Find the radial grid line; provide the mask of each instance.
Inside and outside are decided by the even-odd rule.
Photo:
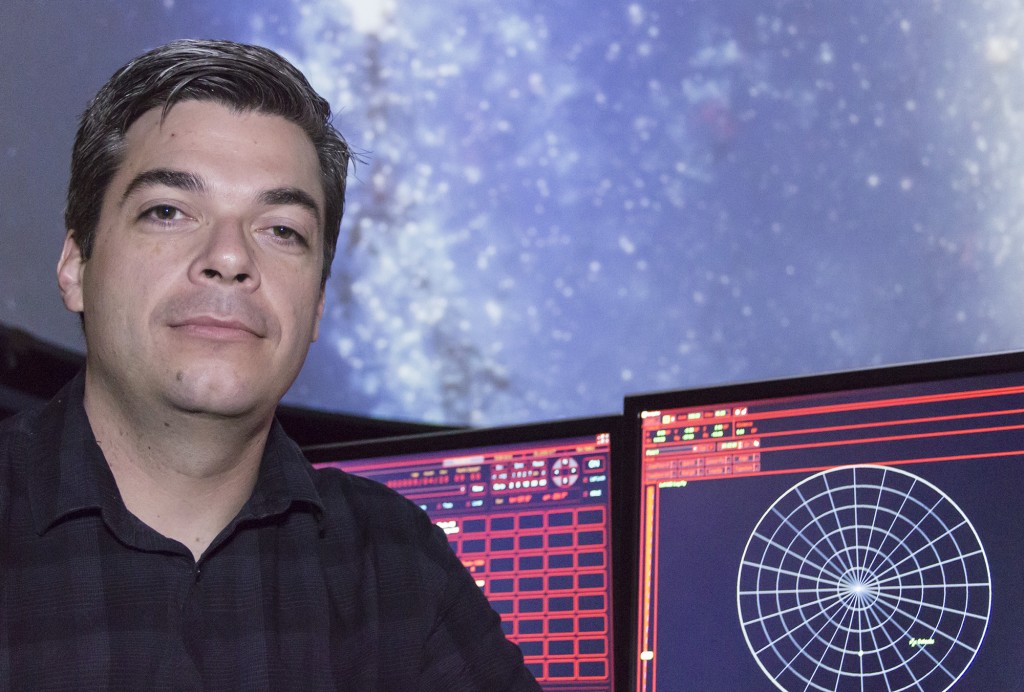
[[[738,592],[740,596],[768,596],[778,594],[815,594],[819,593],[820,589],[810,588],[793,588],[791,589],[768,589],[744,590]],[[833,582],[822,580],[827,586],[836,586]],[[837,592],[834,598],[841,599],[844,597]],[[811,602],[821,602],[828,599],[828,597]]]
[[[887,667],[886,662],[882,655],[885,648],[890,648],[888,645],[884,648],[880,646],[875,633],[881,626],[880,622],[868,628],[868,632],[872,640],[874,658],[878,661],[879,670],[878,674],[885,680],[886,689],[892,692],[892,687],[889,682],[888,674],[894,667]],[[907,662],[897,651],[897,657],[901,659],[902,665],[906,666]],[[871,613],[868,610],[864,616],[870,620]]]
[[[846,654],[845,648],[836,645],[835,640],[841,631],[845,630],[847,633],[847,643],[849,642],[849,638],[852,628],[854,613],[852,610],[847,609],[846,614],[850,619],[850,626],[843,628],[841,620],[833,629],[832,636],[826,644],[826,651],[836,651],[840,652],[840,661],[838,670],[825,664],[823,655],[816,663],[815,669],[809,678],[813,680],[819,670],[823,669],[842,677],[842,661]]]
[[[738,595],[742,597],[754,597],[759,602],[766,597],[786,595],[811,594],[817,594],[822,591],[819,589],[798,589],[761,588],[753,590],[747,590],[739,591]],[[821,597],[795,607],[800,608],[805,607],[810,604],[817,604],[827,602],[834,600],[841,602],[842,596],[837,589],[834,593]],[[788,608],[777,612],[792,612],[793,608]],[[829,587],[833,586],[833,582],[824,582]]]
[[[887,674],[896,668],[896,666],[886,667],[886,663],[882,656],[882,652],[889,649],[893,651],[903,667],[909,670],[911,659],[905,658],[899,648],[895,645],[899,640],[895,639],[888,635],[888,630],[884,627],[885,623],[881,618],[877,618],[875,625],[871,628],[870,632],[875,648],[875,653],[879,663],[880,669],[886,681],[886,686],[891,690],[889,683]],[[880,646],[875,634],[879,630],[886,633],[888,642],[884,647]],[[867,612],[868,616],[876,616],[878,614],[869,609]],[[918,680],[918,688],[920,684]]]
[[[945,657],[942,659],[936,659],[928,649],[930,647],[919,647],[924,656],[931,660],[934,666],[933,670],[936,669],[940,670],[947,675],[951,681],[955,681],[959,676],[954,674],[950,671],[947,668],[943,663]],[[972,651],[976,651],[974,648]]]
[[[979,547],[977,550],[954,557],[949,558],[901,572],[883,578],[882,575],[893,571],[895,567],[909,559],[914,557],[918,551],[897,563],[875,577],[878,585],[883,586],[895,580],[899,580],[910,575],[921,574],[926,571],[954,563],[965,563],[968,558],[980,555],[984,556],[984,551]],[[964,573],[967,574],[966,564],[964,564]]]
[[[784,673],[789,673],[800,680],[805,683],[805,690],[811,688],[825,692],[831,692],[830,689],[814,682],[813,681],[813,675],[809,678],[800,673],[797,669],[792,667],[793,663],[799,658],[799,654],[788,662],[785,662],[778,651],[772,647],[776,655],[776,661],[784,664],[781,670],[775,673],[775,678]],[[803,658],[810,658],[807,655]]]
[[[827,565],[831,558],[827,555],[804,535],[806,527],[798,527],[789,520],[788,516],[783,516],[776,507],[773,511],[783,523],[775,528],[772,538],[768,538],[759,534],[755,534],[761,539],[774,544],[778,547],[786,552],[796,555],[788,546],[784,547],[779,543],[774,543],[774,537],[783,526],[789,528],[796,538],[802,539],[825,563],[821,566],[822,570]],[[797,557],[803,562],[809,562],[817,567],[817,563],[812,562],[807,558],[810,556],[801,554]]]
[[[978,616],[966,611],[958,611],[943,605],[930,603],[927,601],[905,597],[900,598],[891,596],[887,594],[880,594],[880,599],[890,606],[893,612],[899,613],[905,616],[913,622],[921,622],[922,618],[918,615],[913,615],[900,607],[900,604],[906,604],[914,606],[919,606],[920,609],[928,608],[940,615],[945,614],[963,617],[975,617],[981,619],[985,619],[981,616]]]
[[[857,467],[851,468],[853,503],[853,536],[854,552],[852,556],[854,567],[862,567],[859,553],[863,545],[860,540],[858,508],[858,500]]]
[[[861,611],[857,611],[856,618],[858,622],[857,635],[858,651],[857,656],[857,660],[859,668],[859,678],[863,687],[865,677],[864,672],[864,659],[863,655],[864,647],[863,642],[864,630],[862,622],[863,614]]]
[[[849,551],[850,548],[846,541],[846,536],[844,531],[842,531],[842,522],[839,521],[838,509],[835,504],[834,490],[829,485],[828,479],[827,475],[821,475],[820,479],[825,489],[829,503],[832,508],[832,513],[840,529],[839,534],[843,545],[844,551]],[[853,565],[846,564],[847,569]]]
[[[927,537],[928,534],[920,528],[922,523],[927,519],[934,516],[946,531],[942,535],[947,535],[950,529],[947,528],[945,522],[934,509],[943,503],[943,499],[940,495],[933,505],[927,507],[918,500],[911,498],[924,512],[913,526],[903,532],[898,536],[893,536],[901,545],[904,541],[899,536],[906,537],[911,535],[916,532]],[[899,563],[890,566],[891,569],[912,557],[921,550],[935,543],[938,539],[931,540],[924,546],[911,554]],[[963,520],[958,526],[962,525],[967,520]]]
[[[838,595],[816,599],[816,600],[788,608],[777,610],[771,613],[761,614],[759,609],[759,616],[741,623],[744,627],[754,624],[762,624],[772,619],[778,618],[780,619],[787,615],[800,611],[811,606],[816,606],[827,603],[833,603],[840,608],[844,607]],[[827,610],[834,605],[830,605],[819,611],[819,614],[827,615]]]
[[[967,524],[966,520],[949,529],[942,534],[931,539],[908,554],[898,561],[891,564],[883,571],[879,573],[879,581],[887,581],[893,577],[886,577],[882,580],[882,575],[895,571],[904,563],[912,559],[916,561],[917,556],[930,548],[937,556],[939,551],[933,547],[946,537],[949,536],[959,553],[960,545],[950,534]],[[980,548],[968,554],[961,553],[958,557],[946,559],[909,572],[901,572],[898,574],[912,574],[916,571],[920,571],[935,566],[943,565],[973,556],[983,552]]]
[[[741,564],[744,566],[756,569],[758,573],[774,574],[792,577],[795,584],[802,582],[809,582],[816,585],[821,585],[825,588],[838,587],[842,582],[842,575],[825,574],[821,572],[816,575],[799,573],[789,569],[755,563],[745,559]],[[817,593],[817,588],[795,586],[791,588],[760,588],[761,579],[757,579],[758,588],[738,590],[739,595],[760,595],[794,593]]]
[[[766,638],[767,643],[760,649],[755,652],[759,655],[770,648],[777,653],[776,644],[791,635],[791,629],[787,629],[782,634],[772,638],[764,627],[765,623],[772,619],[778,618],[782,618],[784,613],[779,612],[758,617],[744,624],[744,627],[753,624],[760,624],[763,632],[767,635]],[[809,627],[810,622],[820,617],[830,619],[828,614],[827,609],[822,609],[815,615],[810,618],[804,618],[802,624]],[[785,614],[791,613],[795,609],[788,609]],[[786,625],[784,619],[782,624]]]
[[[887,611],[888,619],[896,623],[902,623],[904,631],[909,631],[913,628],[920,628],[937,629],[939,622],[927,622],[918,614],[911,613],[895,604],[890,604]]]
[[[886,469],[882,469],[882,479],[876,487],[878,491],[878,497],[874,507],[872,514],[870,526],[868,529],[868,536],[870,538],[876,535],[877,527],[877,523],[879,515],[882,510],[882,501],[883,493],[886,492],[885,483]],[[874,564],[875,559],[877,559],[878,552],[880,552],[881,546],[879,546],[879,550],[874,553],[871,557],[863,562],[861,566],[870,569],[870,565]],[[872,542],[869,539],[868,544]]]
[[[755,533],[755,536],[770,546],[774,547],[786,555],[794,558],[802,564],[809,564],[818,569],[819,573],[822,573],[834,578],[838,581],[842,574],[838,572],[833,572],[828,569],[828,561],[822,564],[819,564],[809,559],[808,556],[800,554],[789,547],[783,545],[768,537]],[[764,568],[774,571],[779,571],[796,575],[797,573],[779,568],[775,568],[764,566]],[[744,559],[743,564],[755,567],[761,567],[762,565],[753,563]]]
[[[918,590],[930,590],[937,589],[946,590],[952,588],[962,589],[981,588],[989,589],[990,585],[988,582],[959,582],[955,583],[931,584],[918,584],[911,588]],[[876,589],[880,598],[884,597],[891,598],[890,592],[900,592],[904,590],[904,586],[897,584],[898,585],[880,586]]]
[[[846,644],[842,650],[842,655],[840,656],[839,669],[837,672],[839,677],[836,687],[838,688],[838,682],[842,679],[845,666],[846,657],[855,651],[850,645],[851,639],[854,634],[853,622],[856,614],[850,610],[850,625],[847,630]],[[863,678],[861,678],[861,684],[863,688]]]
[[[897,520],[902,516],[903,510],[910,496],[910,492],[916,487],[917,482],[915,477],[910,487],[906,491],[902,493],[902,500],[899,508],[892,512],[892,519],[888,529],[883,534],[885,537],[879,547],[880,549],[869,567],[873,573],[879,558],[882,554],[881,548],[884,544],[886,539],[891,537],[899,543],[894,534],[894,530]],[[889,493],[901,494],[898,490],[886,488]],[[883,467],[883,471],[887,473],[890,469]],[[881,503],[881,494],[879,500]]]
[[[937,612],[941,615],[945,614],[978,620],[987,621],[987,615],[980,615],[962,610],[958,610],[944,606],[921,601],[908,599],[898,599],[896,603],[903,602],[920,606]],[[920,623],[922,618],[911,614],[896,605],[892,606],[893,612],[900,613],[915,623]],[[952,641],[972,650],[976,650],[967,645],[962,643],[955,639],[950,638]],[[941,616],[938,622],[928,625],[938,629],[938,625],[941,620]]]
[[[805,628],[810,631],[812,636],[807,638],[807,641],[785,665],[782,671],[792,670],[792,673],[809,685],[816,686],[813,682],[813,673],[810,678],[806,678],[801,674],[795,671],[792,667],[795,662],[801,657],[810,659],[811,657],[806,655],[805,651],[815,638],[821,641],[825,641],[820,635],[825,628],[820,628],[816,631],[811,630],[810,626],[810,620],[804,619]],[[815,673],[822,663],[819,659],[819,666],[815,668]],[[826,623],[831,622],[831,618],[826,618]],[[825,614],[824,611],[819,611],[819,615]],[[855,615],[851,611],[851,616]],[[852,616],[851,618],[851,626],[852,624]],[[833,637],[836,635],[833,632]]]
[[[785,595],[818,594],[822,590],[813,588],[799,589],[767,589],[747,590],[739,591],[738,595],[742,597],[754,597],[756,598],[769,597],[777,595]],[[810,601],[809,603],[823,602],[833,597],[825,597],[814,601]],[[838,593],[834,595],[837,600],[842,598]]]
[[[821,516],[815,513],[810,510],[810,502],[803,496],[800,486],[797,486],[794,491],[801,501],[801,507],[805,509],[811,515],[814,525],[817,526],[820,533],[835,556],[840,552],[833,543],[830,534],[821,523]],[[819,499],[820,495],[811,498],[811,500]],[[828,563],[828,558],[823,555]],[[837,523],[838,526],[838,517],[836,517]]]

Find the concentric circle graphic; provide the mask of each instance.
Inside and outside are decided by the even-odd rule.
[[[782,690],[948,690],[971,664],[985,636],[991,607],[991,588],[988,561],[975,529],[955,502],[930,482],[896,467],[861,465],[836,468],[809,476],[779,497],[760,519],[744,549],[738,576],[737,599],[740,622],[749,648],[763,672]]]

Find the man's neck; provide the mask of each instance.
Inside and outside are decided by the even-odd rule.
[[[111,470],[124,503],[129,511],[154,530],[185,545],[197,560],[236,515],[252,494],[272,419],[272,414],[263,416],[263,420],[231,419],[174,410],[144,411],[120,405],[86,386],[85,407],[93,432]]]

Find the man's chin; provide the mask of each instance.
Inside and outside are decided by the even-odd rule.
[[[227,376],[223,373],[215,377],[197,377],[179,373],[169,393],[170,403],[179,410],[185,413],[219,419],[249,417],[263,414],[276,408],[277,398],[266,392],[255,391],[252,387],[253,382],[258,380],[252,377],[243,379]]]

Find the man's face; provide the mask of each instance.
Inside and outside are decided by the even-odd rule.
[[[154,401],[181,410],[229,416],[271,411],[296,376],[316,335],[324,301],[321,284],[324,203],[315,148],[300,127],[276,115],[234,112],[215,102],[186,101],[173,106],[162,121],[159,108],[145,113],[126,131],[124,160],[104,196],[92,256],[84,261],[69,235],[58,268],[58,278],[67,308],[83,312],[87,347],[87,391],[101,391],[123,405]]]

